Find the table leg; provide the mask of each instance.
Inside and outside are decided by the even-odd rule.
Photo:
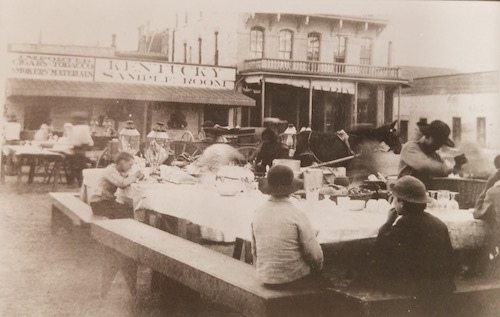
[[[251,246],[251,242],[247,241],[245,241],[244,244],[245,253],[244,254],[245,258],[245,262],[248,264],[252,264],[253,262],[253,258]]]
[[[17,174],[17,182],[20,183],[22,182],[22,172],[23,162],[23,158],[20,157],[16,166]]]
[[[34,177],[36,165],[35,159],[29,159],[29,164],[30,168],[29,172],[28,183],[33,183],[34,179]]]
[[[243,244],[244,244],[244,240],[240,238],[236,238],[233,253],[233,258],[240,260],[241,259]]]
[[[53,182],[53,186],[52,190],[55,191],[57,190],[58,182],[59,182],[60,166],[60,161],[55,161],[52,171],[52,173],[51,173],[54,180]]]
[[[7,156],[2,153],[1,160],[0,178],[1,183],[4,183],[5,181],[5,162],[7,158]]]

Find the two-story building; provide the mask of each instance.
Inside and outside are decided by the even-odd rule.
[[[262,124],[264,117],[279,117],[299,127],[310,126],[315,130],[326,131],[335,131],[357,123],[370,123],[378,126],[393,119],[393,97],[408,81],[402,78],[398,68],[390,66],[391,42],[379,40],[388,22],[370,17],[358,17],[320,14],[312,15],[264,13],[243,13],[231,15],[219,12],[203,13],[188,12],[177,16],[176,26],[172,35],[172,61],[179,62],[220,65],[237,67],[239,77],[237,81],[238,89],[256,100],[256,107],[245,109],[239,107],[231,117],[235,124],[258,126]]]
[[[235,107],[255,106],[255,101],[239,92],[235,91],[236,69],[232,67],[178,63],[169,62],[168,53],[168,32],[140,33],[138,51],[130,52],[117,51],[113,41],[112,47],[95,47],[35,44],[9,44],[7,58],[5,115],[15,115],[27,135],[31,135],[44,123],[51,123],[56,131],[61,132],[64,124],[76,112],[85,113],[96,136],[107,133],[109,125],[117,132],[123,128],[127,120],[133,120],[144,139],[156,121],[165,122],[171,129],[178,129],[181,135],[188,130],[196,137],[200,131],[203,122],[212,118],[203,116],[205,112],[215,112],[228,113]]]

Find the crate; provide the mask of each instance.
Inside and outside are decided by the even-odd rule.
[[[477,197],[481,194],[484,189],[486,184],[486,180],[476,179],[471,179],[439,178],[433,178],[430,183],[428,189],[435,190],[447,190],[459,193],[456,198],[458,202],[461,209],[465,209],[474,208]]]

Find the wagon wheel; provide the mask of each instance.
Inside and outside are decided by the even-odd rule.
[[[236,149],[246,158],[247,163],[252,161],[255,157],[256,153],[257,153],[258,149],[257,147],[250,146],[246,146],[244,147],[240,147]]]
[[[179,140],[181,141],[194,142],[195,139],[193,135],[190,131],[185,131],[182,135],[180,139]]]
[[[108,155],[109,149],[107,146],[99,156],[96,163],[96,168],[101,168],[105,167],[109,165],[110,161],[107,157]]]

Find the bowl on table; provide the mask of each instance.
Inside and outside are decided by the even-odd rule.
[[[350,200],[348,204],[349,208],[349,210],[354,211],[360,211],[364,209],[366,204],[365,200]]]

